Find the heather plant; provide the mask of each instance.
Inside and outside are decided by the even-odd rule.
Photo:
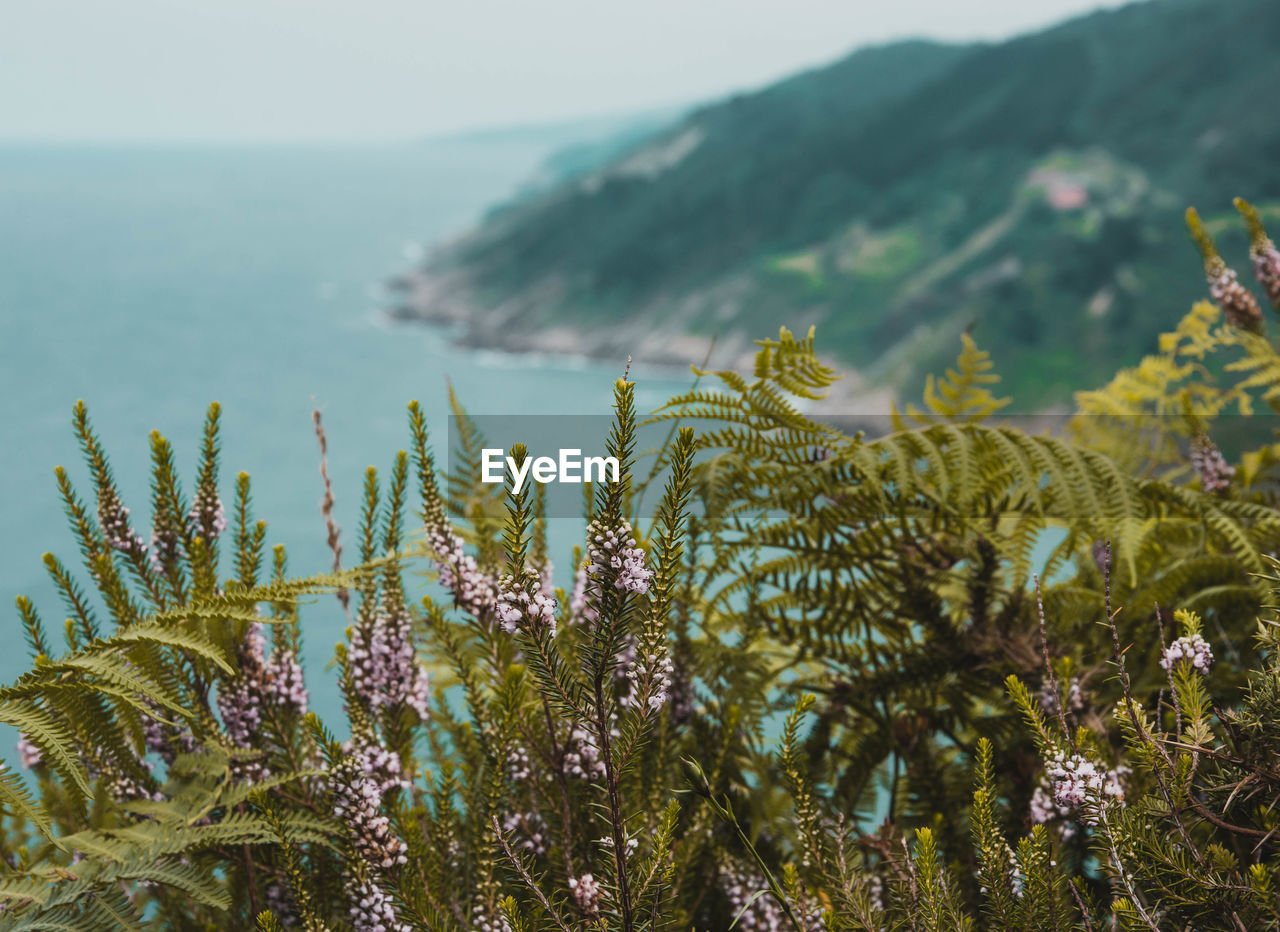
[[[816,929],[1277,929],[1278,622],[1271,617],[1280,529],[1274,494],[1277,447],[1258,440],[1259,410],[1280,406],[1280,361],[1261,314],[1192,214],[1216,305],[1199,303],[1144,361],[1080,397],[1066,432],[1037,433],[1008,419],[991,360],[967,334],[956,364],[874,437],[802,413],[835,381],[809,336],[761,340],[753,374],[714,372],[652,416],[674,427],[649,468],[641,468],[633,382],[618,380],[606,452],[620,463],[620,479],[589,489],[583,538],[557,588],[541,490],[508,484],[501,514],[480,470],[484,439],[458,403],[456,469],[440,474],[421,406],[408,406],[408,449],[366,475],[355,542],[343,547],[323,466],[330,572],[297,580],[253,513],[248,475],[237,476],[229,509],[219,495],[219,407],[210,408],[189,500],[168,441],[153,434],[149,530],[126,505],[82,404],[72,414],[93,488],[87,502],[60,468],[56,477],[89,586],[56,556],[44,560],[67,613],[59,646],[28,599],[17,602],[34,667],[0,694],[0,720],[17,728],[23,774],[4,770],[0,928],[89,930],[114,928],[367,930]],[[346,721],[322,723],[307,707],[316,683],[299,664],[306,599],[334,594],[351,619],[334,661]],[[1258,210],[1239,204],[1252,233],[1251,261],[1269,297],[1277,263]],[[651,520],[637,504],[656,482]],[[516,444],[510,473],[528,457]]]

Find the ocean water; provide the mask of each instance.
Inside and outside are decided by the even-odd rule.
[[[189,495],[198,457],[199,429],[209,401],[223,404],[221,494],[229,504],[237,471],[251,473],[257,517],[268,520],[268,544],[285,543],[293,574],[316,572],[330,565],[319,508],[322,491],[311,413],[314,400],[324,413],[338,520],[352,554],[363,472],[368,464],[385,471],[408,440],[405,403],[419,398],[434,424],[438,456],[443,454],[448,379],[471,412],[496,414],[605,414],[621,364],[460,351],[437,330],[385,322],[380,284],[424,247],[459,232],[528,177],[547,153],[544,142],[506,139],[376,147],[198,149],[0,148],[0,591],[1,683],[15,679],[30,663],[12,600],[30,594],[55,637],[66,612],[42,569],[41,555],[48,551],[79,567],[79,555],[57,498],[52,469],[65,464],[86,498],[91,491],[70,426],[71,405],[83,398],[141,533],[149,533],[148,433],[157,428],[173,442]],[[324,670],[347,622],[331,596],[303,608],[303,636],[313,707],[342,731],[334,674]],[[691,381],[683,372],[633,370],[640,410],[650,410]],[[557,519],[550,530],[561,585],[580,523]],[[11,758],[12,736],[0,734],[0,755]]]

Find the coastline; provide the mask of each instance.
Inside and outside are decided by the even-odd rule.
[[[460,275],[441,274],[418,268],[393,277],[386,286],[397,299],[384,313],[392,321],[453,327],[453,343],[461,347],[513,354],[543,354],[599,360],[627,359],[650,366],[686,370],[689,366],[720,368],[749,368],[755,352],[754,343],[738,333],[714,338],[686,333],[663,332],[641,320],[630,320],[609,328],[590,329],[564,324],[528,325],[529,309],[543,297],[551,300],[557,290],[552,283],[545,288],[547,294],[487,309],[472,299],[465,279]]]
[[[395,301],[382,313],[395,323],[435,326],[451,329],[450,340],[457,347],[514,355],[533,355],[586,360],[631,360],[637,364],[686,372],[690,369],[730,369],[745,373],[752,372],[757,347],[753,339],[736,332],[713,337],[678,332],[642,319],[633,319],[605,328],[591,329],[562,324],[543,326],[527,323],[532,307],[546,299],[549,304],[559,290],[550,282],[543,294],[491,308],[481,307],[472,296],[465,275],[418,266],[397,275],[385,284]],[[832,363],[842,377],[829,388],[826,398],[801,406],[806,413],[858,428],[870,428],[886,419],[898,395],[890,388],[867,385],[863,377],[848,365]]]

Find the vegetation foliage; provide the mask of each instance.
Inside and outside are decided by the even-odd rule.
[[[1096,391],[1081,393],[1067,431],[1037,433],[1006,420],[992,361],[967,334],[957,362],[878,437],[846,432],[801,410],[836,380],[808,336],[761,340],[753,373],[711,372],[652,416],[674,426],[652,472],[639,468],[633,383],[618,380],[607,452],[622,463],[622,481],[592,488],[570,587],[555,588],[538,488],[507,494],[505,520],[495,522],[478,464],[483,439],[461,409],[459,469],[439,476],[421,408],[409,405],[409,448],[366,476],[355,568],[342,570],[337,528],[329,526],[333,570],[297,579],[253,513],[248,475],[238,475],[228,521],[219,497],[218,406],[209,409],[195,484],[186,498],[168,441],[154,434],[150,539],[138,534],[83,405],[72,416],[94,489],[86,500],[59,469],[58,484],[87,579],[52,554],[44,557],[67,616],[56,640],[31,601],[17,601],[33,669],[0,692],[0,720],[20,730],[23,772],[0,771],[3,820],[0,928],[18,929],[589,930],[1279,929],[1280,623],[1274,616],[1280,525],[1274,486],[1279,451],[1261,416],[1280,407],[1280,357],[1256,308],[1194,219],[1216,304],[1200,303],[1161,340],[1158,351]],[[324,724],[311,712],[299,653],[304,598],[336,593],[352,620],[335,656],[347,721]],[[1280,293],[1280,257],[1245,204],[1253,235],[1252,261],[1268,297]],[[664,481],[651,521],[639,521],[646,474]]]
[[[1241,243],[1226,202],[1237,185],[1254,192],[1274,218],[1280,192],[1274,167],[1280,136],[1263,101],[1280,80],[1280,7],[1267,0],[1164,0],[1103,11],[1002,42],[951,46],[915,40],[862,49],[831,64],[696,110],[669,128],[548,191],[517,200],[446,251],[429,268],[433,297],[442,288],[478,313],[463,321],[482,340],[500,346],[547,326],[580,326],[588,345],[620,350],[641,346],[657,320],[670,331],[752,338],[799,313],[819,326],[824,350],[869,378],[913,395],[924,374],[949,364],[961,331],[981,320],[983,346],[999,359],[1005,383],[1022,405],[1067,404],[1071,390],[1095,386],[1135,359],[1169,323],[1162,308],[1181,307],[1196,278],[1185,241],[1176,235],[1177,205],[1198,202],[1216,205],[1205,226]]]

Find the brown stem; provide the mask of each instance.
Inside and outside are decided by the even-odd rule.
[[[1071,891],[1083,918],[1086,929],[1086,932],[1094,932],[1094,927],[1087,908],[1079,891],[1074,883],[1068,882],[1067,886]]]
[[[560,794],[562,830],[562,848],[567,880],[576,876],[572,858],[573,826],[567,779],[564,772],[565,747],[557,742],[555,734],[555,724],[549,702],[544,695],[542,700],[547,723],[548,735],[554,762],[553,771]]]
[[[248,889],[251,911],[251,915],[255,917],[260,912],[253,868],[253,862],[249,844],[245,843],[243,846],[243,853],[245,864],[245,873]]]
[[[563,932],[572,932],[535,880],[529,873],[524,864],[512,850],[503,831],[497,816],[493,815],[491,823],[500,844],[509,861],[515,868],[528,888]]]
[[[322,478],[324,493],[321,510],[326,529],[327,544],[334,556],[333,569],[335,573],[341,571],[342,546],[340,542],[340,531],[333,517],[334,499],[331,480],[327,468],[327,440],[319,408],[315,407],[313,411],[313,423],[320,451],[320,461],[319,470]],[[336,594],[350,621],[350,593],[344,588],[339,588]]]
[[[1039,576],[1033,576],[1036,591],[1037,605],[1043,662],[1047,672],[1054,703],[1054,708],[1059,724],[1071,747],[1072,752],[1076,753],[1077,749],[1074,734],[1067,723],[1055,672],[1050,659],[1046,620]]]
[[[1121,648],[1115,618],[1119,611],[1112,612],[1110,592],[1111,544],[1107,541],[1104,568],[1104,581],[1106,596],[1107,623],[1113,642],[1113,649],[1123,689],[1125,709],[1133,729],[1139,740],[1155,749],[1167,767],[1174,769],[1173,763],[1165,748],[1148,733],[1137,716],[1124,654]],[[1197,864],[1203,866],[1203,857],[1182,822],[1160,766],[1151,768],[1156,783],[1183,840]]]
[[[598,674],[595,678],[596,722],[601,754],[605,769],[607,790],[609,799],[611,825],[619,900],[619,907],[623,932],[633,932],[634,921],[626,859],[626,847],[627,835],[621,809],[618,775],[613,763],[607,708],[604,695],[603,675]]]

